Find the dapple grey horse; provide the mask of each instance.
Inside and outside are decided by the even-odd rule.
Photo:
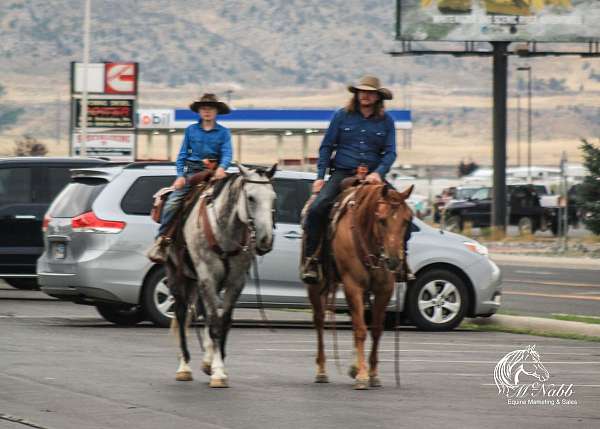
[[[204,356],[202,362],[202,370],[210,376],[210,387],[228,387],[228,378],[224,364],[226,338],[231,325],[234,307],[244,286],[248,270],[256,253],[261,255],[270,251],[273,245],[274,211],[275,194],[271,181],[276,169],[276,163],[270,170],[250,169],[238,164],[240,173],[229,175],[200,198],[195,204],[183,226],[183,236],[189,257],[182,258],[183,252],[172,245],[166,266],[169,286],[175,298],[173,328],[178,330],[181,353],[175,379],[179,381],[192,381],[192,372],[189,364],[190,358],[186,338],[191,306],[196,304],[204,316],[205,324],[203,339]],[[209,198],[206,202],[202,203],[202,198]],[[190,264],[194,272],[190,272]]]

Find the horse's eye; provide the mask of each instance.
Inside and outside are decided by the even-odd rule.
[[[254,203],[255,202],[255,198],[253,196],[249,196],[248,199],[250,203]]]

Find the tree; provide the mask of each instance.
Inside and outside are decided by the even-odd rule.
[[[584,214],[583,221],[587,228],[595,234],[600,236],[600,147],[596,146],[584,139],[582,139],[581,149],[583,153],[584,161],[584,165],[587,169],[589,173],[584,179],[583,183],[578,187],[576,199],[577,204]]]
[[[14,154],[17,156],[43,156],[47,154],[47,150],[46,146],[35,138],[30,135],[24,135],[19,139],[15,141],[15,145]]]

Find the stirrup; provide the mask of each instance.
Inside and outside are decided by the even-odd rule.
[[[300,276],[302,281],[308,284],[314,284],[318,283],[321,279],[319,261],[316,257],[306,257],[301,267],[301,274]]]

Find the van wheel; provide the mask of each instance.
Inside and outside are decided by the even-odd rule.
[[[17,289],[24,290],[35,290],[40,289],[36,278],[4,278],[3,280],[11,286]]]
[[[462,279],[451,271],[440,269],[434,269],[418,276],[414,283],[408,290],[407,299],[408,312],[411,320],[420,329],[428,331],[442,331],[451,330],[458,326],[465,316],[469,305],[469,297],[467,291],[467,287]]]
[[[100,315],[106,320],[112,323],[123,326],[133,326],[146,319],[142,308],[136,305],[132,306],[127,306],[111,304],[96,304],[96,308]]]
[[[148,278],[143,291],[142,304],[148,318],[152,322],[157,326],[162,327],[169,327],[174,316],[174,298],[169,289],[167,283],[167,278],[165,269],[161,267],[153,272]]]

